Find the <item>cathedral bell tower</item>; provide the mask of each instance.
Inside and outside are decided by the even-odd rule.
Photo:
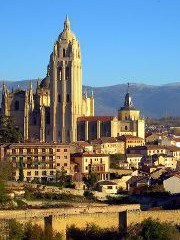
[[[82,73],[81,58],[80,45],[75,36],[72,32],[70,28],[70,20],[66,16],[63,32],[59,36],[58,40],[54,44],[54,49],[50,57],[49,67],[50,79],[50,98],[51,132],[51,137],[52,141],[57,142],[73,142],[77,140],[77,118],[82,115]]]

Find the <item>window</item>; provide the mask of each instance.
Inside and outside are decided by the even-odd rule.
[[[69,67],[66,67],[66,80],[69,80],[70,76],[69,75]]]
[[[85,169],[88,170],[88,166],[86,166]]]
[[[45,161],[46,160],[46,156],[42,156],[42,160]]]
[[[23,149],[21,147],[19,150],[19,154],[23,154]]]
[[[53,149],[51,148],[49,149],[49,153],[53,154],[51,153],[53,153]]]
[[[57,152],[60,152],[60,149],[57,149]]]
[[[68,103],[70,101],[70,97],[68,93],[66,96],[66,102]]]
[[[42,152],[45,153],[46,151],[45,147],[44,149],[43,147]]]
[[[12,154],[16,154],[16,149],[12,149]]]
[[[36,154],[38,154],[38,149],[36,147],[34,150],[35,155]]]
[[[61,100],[61,96],[62,95],[58,94],[58,101],[60,104]]]
[[[64,149],[64,152],[67,152],[67,149]]]
[[[50,124],[50,112],[48,110],[46,113],[46,124]]]
[[[54,173],[54,171],[50,171],[50,175],[53,175]]]
[[[113,187],[111,186],[107,186],[107,189],[113,189]]]
[[[19,109],[19,101],[15,101],[15,111],[18,111]]]
[[[42,171],[42,174],[43,176],[46,175],[46,171]]]
[[[37,176],[38,175],[38,171],[35,171],[35,175]]]
[[[128,130],[128,128],[129,127],[125,126],[125,130]]]
[[[61,82],[62,78],[62,68],[60,66],[59,71],[59,79]]]
[[[67,159],[69,157],[65,156],[64,155],[64,159]]]
[[[36,116],[33,116],[33,125],[36,125],[37,123]]]
[[[64,166],[67,166],[67,163],[64,163]]]
[[[57,163],[57,166],[60,167],[60,163]]]
[[[66,57],[66,51],[67,50],[63,49],[63,57]]]
[[[29,171],[28,173],[27,171],[27,176],[31,176],[31,171]]]
[[[57,156],[57,159],[60,159],[60,156]]]

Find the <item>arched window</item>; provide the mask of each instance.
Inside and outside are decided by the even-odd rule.
[[[18,111],[19,109],[19,101],[15,101],[15,111]]]
[[[125,130],[128,130],[128,128],[129,127],[125,126]]]

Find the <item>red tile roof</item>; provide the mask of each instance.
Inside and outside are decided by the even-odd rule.
[[[110,121],[114,119],[114,116],[87,116],[83,117],[79,117],[77,120],[79,121],[77,122],[87,121],[91,121],[89,122],[96,121]]]

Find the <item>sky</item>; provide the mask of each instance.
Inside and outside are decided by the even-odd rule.
[[[50,54],[53,50],[53,46],[63,28],[64,21],[67,14],[71,23],[71,29],[75,34],[80,43],[82,56],[83,78],[83,84],[95,87],[113,85],[130,82],[134,82],[158,85],[180,81],[180,0],[5,0],[0,0],[0,80],[8,80],[15,81],[42,78],[46,75],[46,72]]]

